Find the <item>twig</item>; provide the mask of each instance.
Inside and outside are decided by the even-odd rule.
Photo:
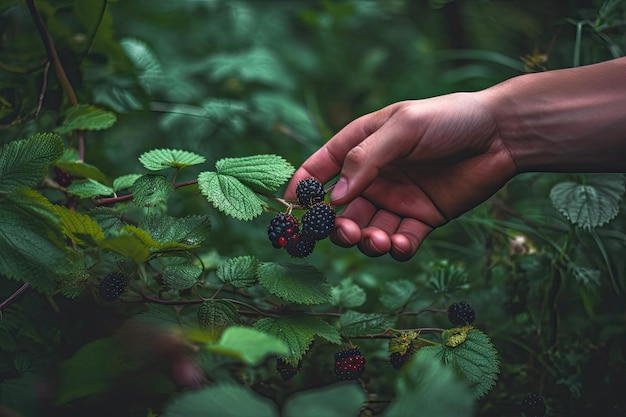
[[[43,73],[43,78],[41,92],[39,97],[38,106],[37,106],[34,118],[36,119],[38,117],[42,107],[47,87],[48,73],[51,64],[52,63],[48,60],[45,65]]]
[[[26,282],[19,288],[10,296],[1,303],[0,304],[0,312],[4,309],[8,307],[10,305],[23,293],[29,288],[30,288],[30,283]]]

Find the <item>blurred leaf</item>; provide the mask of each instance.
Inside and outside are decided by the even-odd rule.
[[[234,357],[250,365],[255,365],[268,355],[273,354],[278,354],[287,355],[289,352],[287,345],[281,340],[271,335],[249,327],[231,326],[226,329],[222,334],[218,343],[205,345],[203,349],[209,351],[225,355]]]
[[[343,335],[348,337],[382,333],[386,330],[393,327],[395,323],[395,318],[384,315],[373,313],[361,313],[353,310],[349,310],[342,314],[340,318],[340,333]]]
[[[322,304],[331,300],[330,287],[326,279],[322,273],[311,265],[290,263],[284,264],[269,262],[264,262],[259,265],[258,269],[259,283],[267,290],[271,293],[287,301],[302,304]]]
[[[257,258],[253,256],[241,256],[228,259],[217,268],[216,272],[217,276],[222,282],[230,284],[238,288],[243,288],[251,286],[257,282],[257,269],[259,262]]]
[[[621,174],[588,174],[585,183],[581,184],[569,181],[557,184],[550,190],[550,198],[555,207],[571,222],[578,227],[588,230],[601,226],[609,222],[618,214],[621,200],[625,191],[625,176]]]
[[[322,416],[327,417],[359,417],[361,409],[366,403],[367,397],[362,388],[356,384],[349,384],[336,384],[313,390],[301,391],[288,398],[284,406],[282,416],[285,417],[318,417]]]
[[[202,302],[197,314],[199,326],[206,332],[211,339],[216,340],[220,337],[224,329],[231,325],[240,323],[240,318],[234,305],[230,302],[225,300],[210,299]]]
[[[74,181],[67,187],[67,191],[72,194],[81,198],[90,198],[100,196],[109,196],[113,195],[113,189],[110,187],[95,180],[89,178],[84,181]]]
[[[406,305],[413,295],[416,289],[415,284],[408,280],[396,280],[394,281],[385,282],[380,299],[381,303],[387,308],[391,310],[396,310],[401,308]]]
[[[160,89],[166,80],[160,63],[149,46],[144,42],[138,39],[130,38],[125,38],[120,41],[120,45],[126,54],[131,60],[134,66],[141,84],[148,93]]]
[[[174,149],[156,149],[143,153],[139,158],[139,160],[145,168],[151,171],[157,171],[173,167],[179,169],[198,164],[204,163],[206,159],[204,157],[191,152]]]
[[[225,158],[217,161],[216,166],[218,174],[223,175],[228,175],[236,178],[243,183],[257,189],[264,191],[271,192],[275,191],[289,180],[295,171],[294,167],[283,158],[276,155],[254,155],[254,156],[235,158]]]
[[[254,191],[234,177],[226,175],[222,175],[215,172],[201,172],[198,177],[198,184],[202,193],[213,206],[225,214],[240,220],[248,221],[263,213],[264,202],[258,197]]]
[[[63,142],[60,137],[54,134],[37,134],[27,139],[17,140],[9,143],[0,148],[0,193],[6,193],[20,187],[33,186],[37,184],[44,176],[48,166],[62,155],[64,147]]]
[[[352,278],[343,278],[339,285],[333,286],[331,290],[332,296],[331,304],[335,305],[339,305],[345,308],[352,308],[361,306],[365,303],[367,296],[365,290],[357,284],[353,282]]]
[[[91,105],[83,104],[79,104],[71,107],[66,111],[66,116],[62,124],[55,129],[55,133],[64,134],[76,130],[101,130],[110,128],[115,123],[117,119],[115,114]]]

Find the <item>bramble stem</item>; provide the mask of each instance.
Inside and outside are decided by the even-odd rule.
[[[4,309],[8,307],[23,293],[29,288],[30,288],[30,283],[26,282],[11,295],[1,303],[0,304],[0,312]]]

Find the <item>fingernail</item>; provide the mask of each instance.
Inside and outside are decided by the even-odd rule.
[[[340,177],[340,178],[335,185],[331,193],[331,201],[335,201],[341,198],[346,194],[348,186],[347,180],[343,177]]]

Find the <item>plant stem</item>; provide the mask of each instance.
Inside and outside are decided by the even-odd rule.
[[[11,305],[17,298],[29,288],[30,288],[30,283],[26,282],[19,288],[10,296],[1,303],[0,304],[0,312],[4,309]]]

